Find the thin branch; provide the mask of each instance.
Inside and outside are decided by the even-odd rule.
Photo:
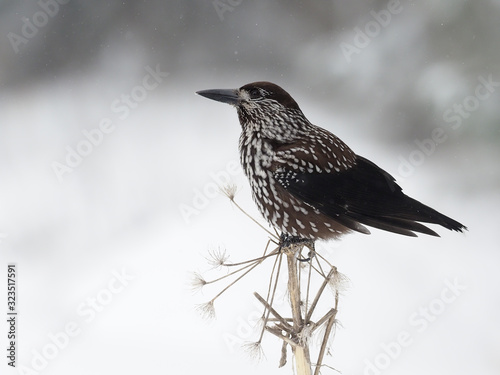
[[[227,286],[219,295],[224,291],[234,284],[250,271],[269,257],[279,254],[279,249],[275,249],[275,250],[268,254],[261,257],[231,265],[241,265],[245,264],[244,266],[238,269],[218,278],[211,280],[207,281],[198,273],[194,273],[193,290],[197,291],[206,285],[214,283],[220,281],[236,274],[250,267],[250,269]]]
[[[330,268],[334,268],[336,266],[334,266],[323,256],[319,253],[316,253],[323,261],[327,263]]]
[[[228,263],[222,264],[227,267],[237,266],[241,265],[255,262],[259,262],[259,263],[268,258],[278,254],[279,253],[279,249],[277,247],[275,250],[268,254],[260,257],[249,260],[244,261],[236,263]]]
[[[318,328],[326,321],[331,317],[333,316],[335,318],[337,311],[336,309],[332,308],[315,324],[312,330],[313,332]]]
[[[254,292],[254,296],[265,306],[265,308],[275,316],[276,320],[280,322],[284,326],[291,331],[292,327],[285,319],[263,298],[256,292]]]
[[[332,315],[329,319],[326,328],[324,337],[320,351],[314,374],[315,375],[319,375],[321,366],[322,366],[322,363],[328,342],[328,341],[330,334],[335,322],[335,315]],[[336,314],[336,309],[335,312]]]
[[[277,322],[281,320],[274,318],[273,318],[269,318],[268,321],[271,322]],[[291,318],[283,318],[283,320],[285,320],[287,322],[292,322],[293,324],[293,319]]]
[[[291,250],[297,246],[293,245],[286,250],[289,250],[285,253],[287,257],[288,273],[289,278],[288,282],[288,286],[292,311],[293,322],[295,327],[301,327],[303,322],[301,314],[300,305],[300,289],[298,281],[297,263],[296,256],[296,251]]]
[[[277,244],[278,238],[278,237],[270,231],[255,219],[250,215],[242,208],[238,205],[234,199],[234,195],[232,198],[228,195],[227,195],[231,202],[245,215],[252,221],[256,224],[273,238],[276,242]]]
[[[280,273],[281,265],[282,254],[280,254],[276,259],[272,269],[267,297],[267,301],[271,297],[270,302],[264,301],[267,309],[267,314],[265,309],[264,313],[264,317],[263,328],[261,332],[259,340],[262,340],[263,335],[265,327],[267,324],[271,310],[267,306],[271,307],[273,303],[276,291]],[[274,285],[274,289],[272,287],[273,281],[273,276],[276,266],[278,264]],[[262,297],[255,293],[258,299]]]
[[[291,345],[292,347],[296,347],[298,344],[288,337],[282,335],[281,330],[272,327],[266,326],[265,329],[277,337]]]
[[[237,271],[235,271],[231,274],[233,274],[240,271],[241,270],[250,267],[249,269],[237,278],[223,289],[211,300],[212,302],[214,301],[228,289],[233,285],[235,284],[246,275],[250,272],[262,262],[255,262],[255,264],[253,265],[248,265]]]
[[[214,283],[220,281],[236,274],[250,267],[255,266],[261,263],[259,262],[255,262],[251,264],[248,264],[238,269],[218,278],[211,280],[207,281],[203,279],[204,280],[204,284],[202,285],[206,285]],[[231,286],[234,282],[230,284]]]
[[[308,315],[309,299],[310,290],[311,278],[311,273],[312,269],[311,264],[311,260],[309,263],[309,269],[307,283],[306,296],[305,307],[304,311],[305,311],[306,320],[305,321],[307,325],[308,321],[307,317],[309,314]]]
[[[321,275],[321,276],[326,277],[325,275],[325,271],[323,269],[321,264],[319,260],[320,258],[315,256],[314,259],[318,265],[319,270],[314,269]]]
[[[306,323],[310,321],[312,315],[321,295],[328,284],[336,269],[332,268],[319,289],[308,313],[305,319]]]

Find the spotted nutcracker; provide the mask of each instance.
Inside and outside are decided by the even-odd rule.
[[[460,223],[405,195],[392,176],[367,159],[356,154],[342,141],[332,133],[309,122],[293,98],[282,88],[270,82],[254,82],[237,89],[227,89],[203,90],[196,93],[207,98],[230,104],[236,107],[242,130],[239,142],[241,164],[250,184],[254,200],[265,219],[282,234],[282,240],[293,241],[314,241],[320,239],[337,238],[343,234],[353,231],[370,234],[365,225],[408,236],[416,236],[415,232],[438,236],[435,232],[420,222],[438,224],[448,229],[461,232],[467,228]]]

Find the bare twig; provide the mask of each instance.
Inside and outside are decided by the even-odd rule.
[[[276,259],[272,270],[268,289],[267,298],[270,302],[264,301],[267,306],[271,307],[273,303],[275,295],[280,273],[281,265],[282,254],[280,253]],[[260,335],[259,341],[261,341],[264,333],[265,327],[267,324],[271,310],[268,307],[264,312],[263,317],[264,315],[263,328]],[[277,268],[275,281],[274,284],[274,288],[272,288],[274,272],[277,264]],[[257,296],[261,298],[263,297]]]
[[[260,257],[249,260],[244,261],[235,263],[226,263],[223,265],[229,267],[242,265],[255,262],[259,262],[259,263],[268,258],[276,255],[279,253],[279,249],[277,248],[270,253],[266,255],[264,255]]]
[[[336,310],[338,302],[338,293],[337,291],[335,302],[335,309],[331,309],[335,312],[329,317],[325,332],[324,338],[322,344],[316,365],[315,371],[314,375],[319,375],[321,366],[328,343],[331,332],[335,322],[335,318],[336,316],[337,310]]]
[[[237,278],[224,288],[214,297],[208,302],[206,304],[200,305],[201,308],[199,309],[206,317],[211,318],[215,317],[214,304],[215,300],[223,294],[227,290],[241,279],[250,272],[262,262],[260,261],[252,265],[248,265],[239,270],[235,271],[231,274],[237,273],[243,269],[250,267],[250,268]],[[225,278],[226,277],[222,277],[217,280]]]
[[[252,221],[255,223],[267,233],[269,234],[271,238],[275,240],[276,244],[278,240],[278,237],[270,231],[249,214],[242,208],[238,205],[234,199],[234,195],[232,195],[226,194],[226,195],[235,206],[246,216]],[[223,191],[225,194],[224,190]]]
[[[330,279],[334,274],[335,270],[336,269],[332,268],[326,277],[318,291],[315,298],[312,303],[305,320],[307,322],[306,323],[310,321],[311,317],[318,302],[320,297],[322,294],[325,288],[328,284],[330,280]]]
[[[287,322],[285,318],[284,318],[263,298],[256,292],[254,292],[254,296],[265,306],[267,310],[271,312],[280,323],[285,327],[290,330],[292,329],[292,326]]]
[[[265,329],[277,337],[291,345],[292,347],[293,348],[297,346],[297,343],[296,343],[291,339],[290,338],[283,335],[280,329],[272,327],[266,326]]]
[[[337,310],[333,308],[332,308],[313,326],[312,331],[313,332],[328,320],[331,316],[335,317]]]

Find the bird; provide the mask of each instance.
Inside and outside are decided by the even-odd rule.
[[[402,235],[415,237],[419,233],[439,237],[438,233],[422,223],[436,224],[452,231],[462,232],[468,228],[455,220],[404,194],[394,177],[369,160],[357,154],[333,133],[310,122],[290,94],[278,85],[265,81],[248,83],[238,89],[213,89],[197,91],[198,95],[220,102],[230,104],[236,108],[241,128],[239,143],[240,161],[244,172],[249,181],[253,198],[260,212],[269,224],[280,233],[280,240],[283,246],[302,242],[314,244],[316,240],[336,239],[345,234],[355,232],[370,234],[370,227]]]

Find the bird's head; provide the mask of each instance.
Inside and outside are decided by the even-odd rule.
[[[245,129],[250,124],[258,130],[264,132],[279,133],[287,130],[285,124],[290,124],[290,117],[304,117],[298,105],[292,97],[283,89],[277,85],[269,82],[262,81],[247,84],[237,89],[215,89],[198,91],[197,94],[205,97],[214,100],[236,106],[241,125]]]
[[[299,109],[298,105],[292,97],[283,89],[277,85],[266,81],[248,83],[238,89],[214,89],[198,91],[196,93],[207,98],[232,105],[238,108],[244,108],[250,111],[261,109],[264,107],[273,106],[277,109]]]

